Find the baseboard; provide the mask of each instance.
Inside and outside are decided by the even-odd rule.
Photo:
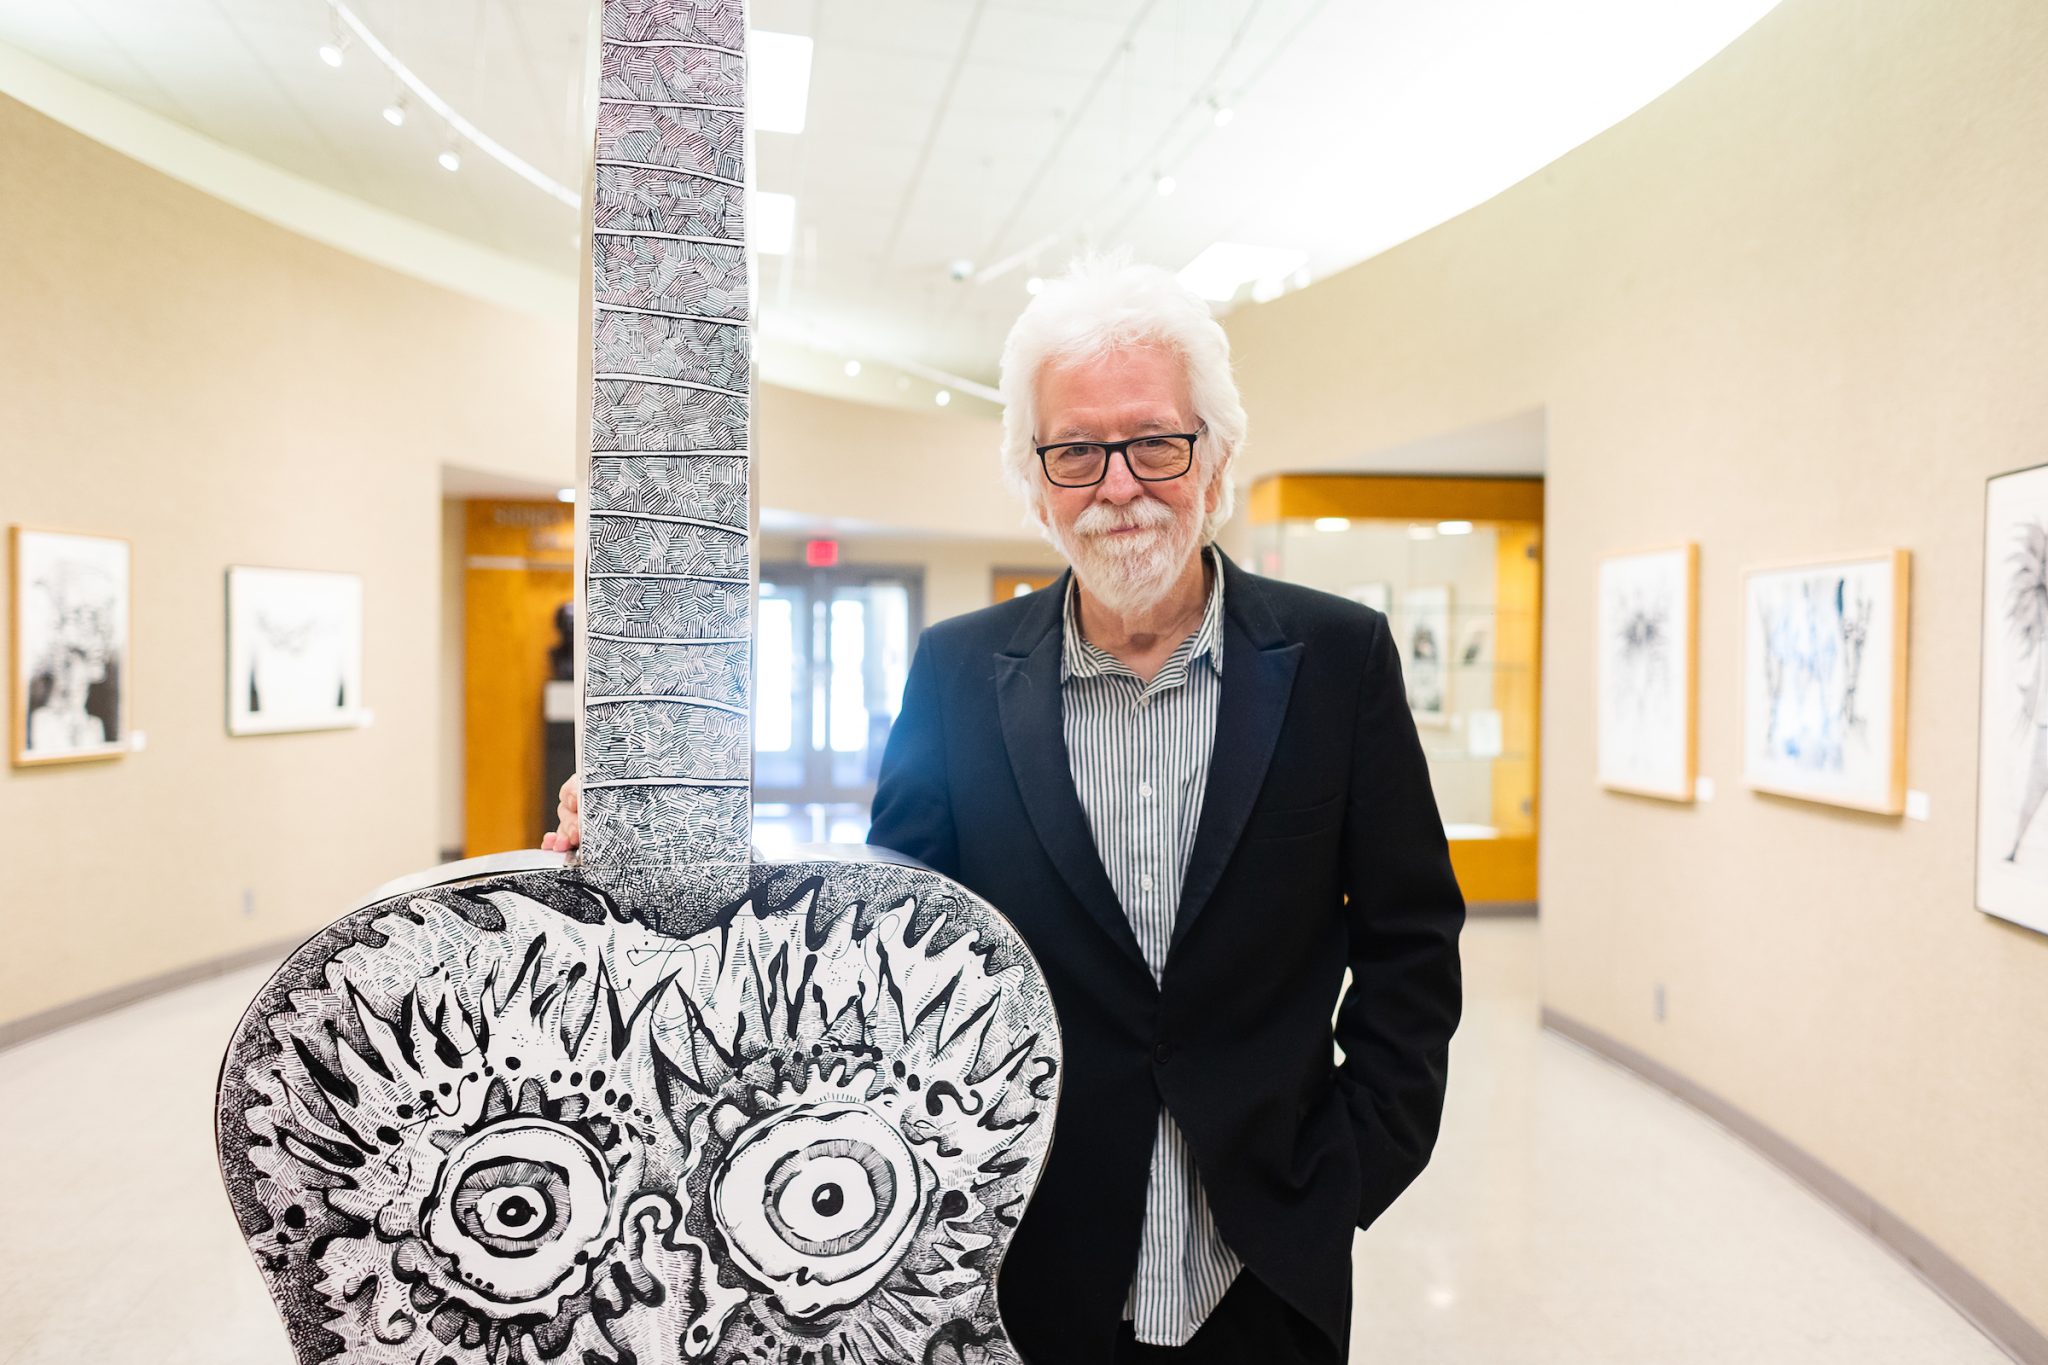
[[[1732,1103],[1644,1053],[1592,1027],[1546,1006],[1541,1013],[1544,1027],[1629,1070],[1711,1118],[1851,1220],[1867,1230],[2010,1357],[2023,1365],[2048,1365],[2048,1336],[1969,1270],[1865,1192],[1809,1152]]]
[[[303,932],[190,964],[0,1024],[0,1051],[123,1007],[175,989],[269,961],[280,961],[308,937]]]

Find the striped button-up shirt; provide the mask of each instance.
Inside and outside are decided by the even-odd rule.
[[[1200,626],[1177,648],[1149,685],[1110,654],[1086,641],[1079,626],[1076,591],[1070,586],[1066,603],[1061,673],[1064,731],[1071,772],[1101,859],[1156,982],[1163,973],[1208,777],[1221,687],[1223,578],[1212,551],[1207,554],[1212,586]],[[1191,1150],[1171,1116],[1162,1106],[1151,1164],[1139,1258],[1125,1308],[1138,1342],[1170,1346],[1185,1345],[1221,1300],[1242,1264],[1216,1230]]]

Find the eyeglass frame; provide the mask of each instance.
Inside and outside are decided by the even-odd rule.
[[[1153,432],[1119,441],[1084,440],[1060,442],[1032,447],[1040,461],[1042,473],[1050,486],[1065,488],[1086,488],[1098,486],[1107,478],[1113,460],[1121,455],[1133,479],[1142,482],[1169,482],[1186,476],[1194,467],[1195,444],[1198,438],[1206,433],[1206,423],[1202,423],[1194,432]],[[1185,440],[1188,444],[1188,464],[1175,474],[1150,476],[1138,473],[1128,454],[1128,447],[1142,442],[1163,439]],[[1105,450],[1101,472],[1095,479],[1085,483],[1062,483],[1052,476],[1046,459],[1049,452],[1076,446],[1095,446]]]

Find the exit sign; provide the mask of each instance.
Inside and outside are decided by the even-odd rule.
[[[813,539],[805,543],[805,561],[808,567],[820,568],[836,566],[839,562],[840,545],[836,539]]]

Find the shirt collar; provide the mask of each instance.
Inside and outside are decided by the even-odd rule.
[[[1089,677],[1113,674],[1130,675],[1130,670],[1107,651],[1084,639],[1078,620],[1078,579],[1070,574],[1064,603],[1061,682],[1073,677]],[[1174,651],[1177,657],[1184,653],[1188,663],[1205,658],[1217,676],[1221,674],[1223,643],[1222,613],[1224,578],[1219,554],[1212,545],[1203,552],[1210,569],[1210,586],[1203,616],[1194,634]],[[1173,667],[1171,658],[1162,674]]]

